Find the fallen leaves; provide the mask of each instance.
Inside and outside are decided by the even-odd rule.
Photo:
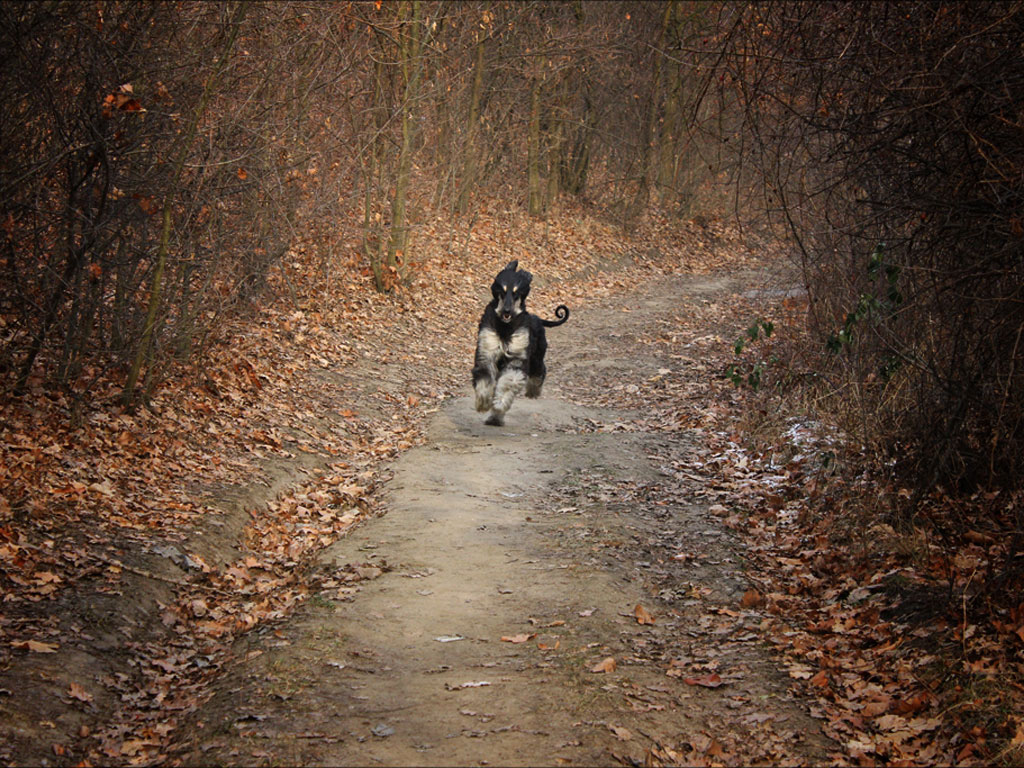
[[[700,732],[691,737],[690,745],[694,752],[716,758],[721,758],[725,753],[721,744],[715,739],[705,732]]]
[[[645,608],[641,604],[636,604],[634,611],[634,616],[638,624],[643,625],[652,625],[656,622],[654,616]]]
[[[47,654],[52,653],[57,653],[60,643],[51,643],[33,640],[25,640],[23,641],[11,641],[10,646],[16,649],[25,650],[35,653]]]
[[[559,649],[561,644],[561,639],[557,637],[549,638],[538,639],[537,644],[537,649],[544,651],[554,651]]]
[[[632,739],[633,735],[631,731],[624,727],[609,724],[608,727],[618,740],[623,741],[627,741]]]
[[[751,588],[745,592],[741,600],[741,606],[745,609],[756,608],[764,605],[765,599],[763,595],[755,589]]]
[[[819,672],[811,677],[808,682],[812,685],[818,687],[824,687],[828,685],[829,681],[829,674],[824,670],[820,670]]]
[[[72,698],[87,703],[93,702],[94,696],[89,693],[79,684],[75,682],[71,682],[67,694]]]
[[[100,738],[105,762],[154,760],[168,733],[153,727],[163,715],[188,711],[239,634],[286,616],[315,586],[330,598],[345,599],[389,571],[381,562],[347,563],[320,582],[305,582],[304,565],[372,510],[382,464],[421,439],[416,427],[435,404],[459,388],[466,357],[451,327],[474,327],[476,289],[489,283],[498,254],[487,245],[444,267],[424,268],[425,287],[411,286],[407,296],[379,299],[356,278],[337,307],[324,306],[320,291],[297,289],[297,299],[261,309],[256,323],[225,326],[204,371],[209,387],[172,380],[150,408],[129,415],[103,399],[114,389],[99,380],[75,431],[60,423],[73,404],[55,395],[5,405],[0,422],[0,565],[5,575],[5,614],[23,604],[52,600],[92,572],[104,588],[121,589],[129,572],[93,555],[155,541],[176,542],[179,555],[173,562],[192,582],[158,613],[175,640],[173,653],[164,643],[135,649],[139,677],[109,686],[126,705],[122,719]],[[721,448],[715,456],[671,456],[664,471],[699,481],[699,500],[709,502],[714,522],[751,534],[751,554],[778,582],[746,590],[738,607],[764,615],[763,635],[775,638],[792,663],[789,674],[828,712],[833,736],[850,746],[848,754],[888,762],[921,757],[941,728],[933,716],[938,700],[919,685],[930,669],[906,654],[900,628],[870,613],[886,583],[864,584],[871,574],[831,584],[827,572],[836,563],[829,547],[788,522],[801,512],[795,500],[811,459],[773,467],[739,448],[727,427],[730,392],[708,394],[718,338],[706,329],[685,339],[673,326],[658,343],[676,354],[682,343],[693,345],[687,364],[701,381],[698,399],[674,362],[649,381],[613,380],[592,399],[637,407],[645,414],[640,423],[625,420],[609,426],[610,431],[648,429],[697,435]],[[201,522],[224,518],[200,500],[197,490],[275,482],[262,463],[278,462],[294,470],[300,451],[333,461],[321,471],[307,467],[250,510],[241,555],[226,562],[190,551],[181,537]],[[554,226],[544,279],[568,301],[596,288],[564,279],[594,263],[585,243]],[[736,679],[730,673],[689,664],[669,670],[667,685],[719,689]],[[677,751],[663,750],[666,762],[722,761],[723,746],[703,732]],[[698,630],[728,638],[759,637],[732,613],[702,615]],[[959,570],[980,567],[997,538],[975,530],[967,539],[978,549],[965,552],[951,564]],[[28,626],[10,648],[36,654],[56,654],[62,644]],[[598,279],[603,292],[660,269],[652,263]],[[996,653],[970,657],[967,670],[988,680],[999,672]],[[558,650],[560,640],[525,632],[500,637],[515,646],[535,640],[540,651]],[[429,292],[442,291],[450,300],[427,318],[410,314]],[[1002,635],[1016,644],[1024,638],[1024,614],[1002,616]],[[642,627],[655,625],[656,615],[639,603],[621,618]],[[668,552],[680,566],[707,566],[699,549]],[[612,655],[584,667],[595,674],[611,675],[619,664]],[[683,264],[688,240],[677,238],[663,261]],[[71,682],[65,694],[79,703],[95,703],[84,686]],[[610,228],[595,223],[597,233],[625,253],[634,245],[620,242]],[[423,354],[442,362],[428,372],[411,351],[429,343]],[[972,647],[986,631],[963,628],[961,642]],[[626,538],[602,537],[604,551],[622,551]],[[492,685],[480,680],[444,685],[450,691]],[[699,585],[677,599],[707,600]],[[627,728],[608,726],[619,741],[633,737]],[[434,638],[442,644],[466,639],[455,633]],[[594,685],[618,683],[618,677],[590,679]],[[939,762],[959,756],[943,750],[933,756]],[[659,706],[635,698],[636,711]],[[575,504],[558,507],[563,516],[580,510]],[[965,726],[959,739],[978,741]],[[661,625],[672,620],[657,608]],[[116,552],[126,566],[137,561]],[[760,485],[773,489],[762,500]]]
[[[713,672],[697,677],[691,677],[683,678],[683,682],[688,685],[709,688],[717,688],[723,685],[724,681],[717,672]]]
[[[1016,722],[990,713],[984,730],[967,727],[987,708],[976,690],[1024,690],[1006,654],[1024,639],[1024,607],[1008,606],[986,624],[972,617],[987,599],[973,590],[964,593],[952,619],[942,616],[951,587],[977,584],[1006,540],[975,527],[965,533],[966,547],[947,558],[931,539],[901,542],[914,552],[900,562],[885,551],[896,549],[897,533],[883,525],[858,529],[868,517],[859,505],[841,506],[833,485],[842,468],[834,433],[819,424],[785,423],[787,438],[761,448],[743,429],[763,416],[764,402],[710,382],[725,366],[716,369],[715,338],[690,332],[698,323],[689,317],[662,330],[656,350],[682,363],[662,367],[646,382],[618,371],[595,382],[569,382],[574,400],[610,407],[633,407],[643,412],[642,426],[593,422],[594,431],[693,431],[701,445],[658,451],[657,465],[686,489],[677,498],[645,488],[644,507],[703,504],[709,523],[695,534],[712,536],[723,525],[743,537],[745,570],[750,579],[727,608],[710,608],[715,599],[694,582],[681,589],[668,578],[674,568],[686,568],[708,580],[716,558],[705,558],[697,540],[681,536],[677,527],[658,522],[664,548],[649,546],[633,528],[638,543],[633,549],[619,531],[603,529],[593,548],[625,550],[622,560],[643,561],[644,584],[675,603],[700,601],[707,608],[688,625],[690,636],[706,633],[733,642],[774,642],[795,690],[811,701],[827,735],[851,749],[834,753],[833,760],[880,764],[979,761],[998,730],[1009,740],[1016,732]],[[738,670],[712,669],[705,658],[688,658],[665,673],[685,685],[731,693],[740,689]],[[630,489],[602,487],[590,480],[586,493],[562,494],[552,501],[552,510],[587,510],[588,504],[634,504]],[[664,751],[666,764],[710,760],[711,737],[684,759],[676,745]],[[873,509],[890,507],[867,476],[858,479]],[[957,695],[948,681],[960,676],[963,692]],[[739,297],[728,297],[729,311],[736,311]],[[824,524],[830,515],[836,525],[830,532]],[[642,613],[634,609],[633,620],[642,625]],[[645,339],[645,326],[630,337]],[[1003,515],[1012,525],[1017,511]],[[1021,698],[1000,694],[1003,702]]]
[[[993,734],[965,727],[985,707],[979,698],[962,700],[947,676],[962,673],[993,682],[1006,673],[1005,657],[983,623],[950,617],[944,604],[952,577],[966,587],[990,563],[988,550],[999,545],[990,534],[968,529],[961,550],[943,558],[936,543],[927,542],[911,560],[898,557],[898,536],[892,528],[879,522],[860,534],[857,545],[871,554],[860,558],[847,541],[849,521],[833,517],[849,479],[819,470],[810,457],[836,454],[838,442],[823,425],[795,423],[764,454],[738,447],[744,438],[722,431],[714,460],[684,467],[718,484],[718,502],[708,510],[743,535],[756,585],[744,591],[738,607],[763,616],[759,633],[773,641],[785,657],[784,668],[800,692],[816,700],[825,733],[844,746],[848,760],[897,764],[978,761]],[[1017,623],[1008,609],[990,628],[1017,642]],[[857,493],[870,495],[877,507],[878,488],[866,483]],[[938,708],[944,700],[947,714],[939,717]],[[950,640],[962,649],[951,653]],[[780,463],[778,455],[796,457]],[[899,610],[901,601],[913,610]]]
[[[510,636],[502,636],[500,641],[516,644],[526,643],[533,638],[536,637],[536,633],[522,633]]]

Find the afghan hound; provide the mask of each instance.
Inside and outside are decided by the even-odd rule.
[[[527,271],[518,269],[518,260],[512,260],[496,277],[491,287],[493,299],[486,307],[479,323],[475,363],[472,373],[476,399],[476,409],[480,412],[490,411],[486,424],[500,427],[517,394],[532,398],[539,397],[546,374],[544,359],[547,348],[545,329],[566,323],[570,310],[563,304],[555,309],[556,321],[548,321],[528,312],[525,305],[533,276]]]

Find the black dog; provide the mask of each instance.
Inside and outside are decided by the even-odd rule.
[[[492,411],[485,424],[500,426],[515,397],[522,393],[531,398],[539,397],[546,373],[544,358],[547,348],[545,328],[563,324],[570,317],[566,305],[559,305],[554,312],[559,321],[546,321],[526,311],[525,304],[533,277],[528,271],[518,269],[518,260],[512,260],[496,277],[491,289],[493,301],[487,305],[479,323],[475,365],[472,372],[478,412]]]

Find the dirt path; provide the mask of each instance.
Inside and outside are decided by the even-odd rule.
[[[384,515],[371,520],[322,554],[318,594],[285,624],[251,635],[236,652],[243,659],[189,728],[179,756],[189,764],[523,765],[775,762],[820,763],[828,745],[758,638],[761,614],[740,604],[746,588],[741,554],[698,477],[678,469],[700,453],[699,431],[652,429],[644,411],[595,406],[616,390],[640,398],[665,375],[688,376],[700,387],[700,346],[674,337],[654,348],[648,342],[673,329],[673,318],[686,307],[718,301],[739,285],[726,280],[671,279],[601,312],[576,311],[567,327],[551,332],[550,379],[541,401],[517,400],[503,428],[486,427],[467,396],[449,401],[429,424],[427,444],[409,451],[395,465]]]

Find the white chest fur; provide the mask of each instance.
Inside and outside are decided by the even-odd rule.
[[[488,328],[480,329],[478,348],[487,358],[496,362],[503,358],[524,360],[529,342],[529,332],[527,328],[521,328],[515,331],[506,343],[495,331]]]

